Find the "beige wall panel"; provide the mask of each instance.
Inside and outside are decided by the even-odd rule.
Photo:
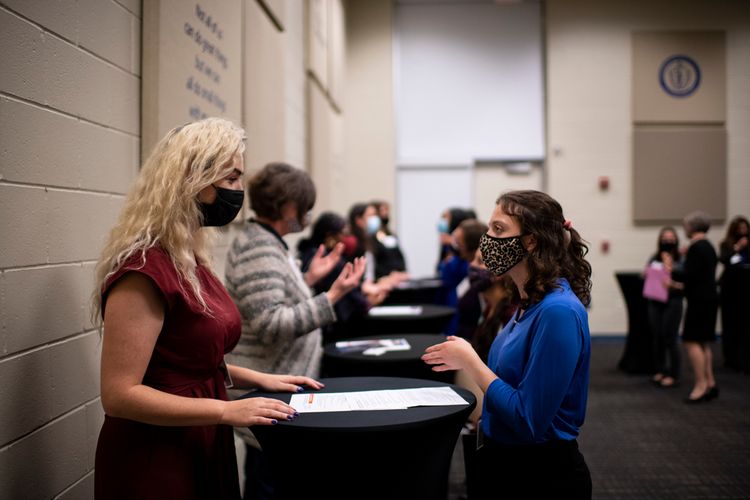
[[[723,32],[686,32],[656,33],[637,32],[632,35],[633,45],[633,89],[634,123],[661,122],[673,122],[724,123],[726,116],[726,81],[725,36]],[[668,94],[659,82],[662,76],[667,88],[671,88],[668,69],[662,72],[662,67],[668,59],[677,55],[685,55],[697,63],[699,78],[697,87],[693,93],[678,97]],[[683,70],[678,71],[679,77],[686,82],[692,81],[697,75],[689,64],[680,63]],[[674,89],[677,93],[689,92],[690,84],[686,83]]]
[[[0,280],[0,321],[3,339],[2,354],[6,355],[47,343],[81,332],[89,325],[88,316],[88,303],[92,289],[93,277],[90,268],[85,269],[82,264],[67,265],[4,271]]]
[[[284,31],[286,22],[286,12],[287,4],[285,0],[256,0],[269,18],[269,19],[279,31]]]
[[[309,0],[307,4],[308,26],[308,40],[307,44],[308,52],[308,59],[307,66],[308,70],[324,89],[328,90],[328,24],[330,4],[331,0]]]
[[[345,48],[346,37],[344,9],[342,0],[329,0],[328,21],[328,53],[327,57],[328,63],[328,94],[335,107],[341,110],[343,103],[344,96],[345,66]]]
[[[76,0],[60,0],[52,2],[21,0],[4,0],[3,3],[10,9],[25,17],[33,20],[47,29],[67,39],[73,43],[77,43],[79,38],[79,30],[80,26],[79,11],[77,7],[78,3]]]
[[[113,0],[127,10],[132,13],[139,18],[141,17],[142,4],[143,0]]]
[[[679,222],[688,213],[698,210],[705,211],[714,218],[722,220],[726,218],[726,131],[722,126],[708,127],[657,127],[637,126],[634,131],[633,143],[634,187],[634,220],[641,223]]]
[[[136,139],[132,136],[24,103],[0,97],[0,129],[13,132],[0,135],[0,148],[3,152],[3,161],[0,167],[2,178],[10,181],[122,193],[126,193],[137,174],[138,162]]]
[[[94,471],[91,472],[75,483],[59,495],[55,497],[55,500],[75,500],[90,499],[94,498],[95,490]]]
[[[305,65],[306,50],[305,3],[294,0],[287,0],[285,10],[285,39],[286,53],[284,62],[285,70],[284,76],[286,113],[285,118],[285,159],[293,165],[305,169],[309,169],[307,157],[307,77]]]
[[[197,3],[174,0],[146,0],[144,4],[143,25],[143,93],[142,110],[143,116],[142,157],[147,156],[156,142],[174,127],[208,116],[221,116],[240,123],[242,115],[241,102],[242,61],[242,0],[225,1],[209,0]]]
[[[49,263],[55,263],[98,259],[101,248],[117,218],[124,198],[114,196],[49,190],[47,199],[49,204],[48,225],[45,235],[49,244]]]
[[[392,38],[393,5],[389,2],[374,2],[367,0],[347,1],[345,11],[346,45],[344,117],[346,121],[344,132],[345,145],[344,168],[341,175],[340,205],[348,208],[352,203],[375,198],[381,198],[393,204],[395,200],[395,129],[393,83]],[[397,206],[393,206],[392,220],[396,220]]]
[[[137,136],[140,129],[138,112],[140,93],[140,81],[137,76],[130,74],[53,37],[45,37],[45,68],[36,76],[45,79],[48,91],[45,103],[54,108]]]
[[[0,185],[0,208],[3,214],[0,218],[0,234],[14,234],[14,238],[4,240],[3,250],[0,254],[0,268],[98,259],[101,246],[118,214],[122,203],[122,197],[76,192],[49,190],[42,188],[5,185]]]
[[[77,0],[76,5],[79,25],[78,32],[79,38],[78,43],[86,49],[124,69],[132,72],[133,36],[140,37],[140,32],[134,32],[133,27],[136,17],[111,0]]]
[[[45,39],[40,29],[10,13],[0,6],[0,24],[3,28],[0,32],[0,47],[13,47],[14,50],[0,50],[0,66],[4,68],[14,68],[14,71],[0,71],[0,90],[45,104],[49,82],[43,77],[45,65],[44,61]]]
[[[332,112],[327,98],[318,85],[311,81],[308,85],[309,113],[310,124],[309,129],[309,152],[310,174],[315,184],[317,193],[315,210],[316,214],[326,209],[334,206],[333,196],[337,190],[335,184],[335,172],[331,161],[332,155]]]
[[[67,113],[134,134],[139,132],[138,114],[132,111],[138,108],[140,83],[137,77],[105,62],[50,34],[45,34],[34,25],[0,8],[0,23],[4,28],[0,36],[0,42],[6,47],[14,47],[14,50],[4,50],[0,55],[0,64],[13,70],[0,73],[0,90],[49,106]],[[123,42],[124,50],[132,48],[129,42]],[[124,67],[130,68],[131,62],[129,55]]]
[[[285,76],[284,72],[285,46],[285,34],[278,31],[269,20],[256,1],[247,1],[245,11],[245,24],[248,28],[245,35],[244,121],[247,134],[246,151],[246,167],[250,173],[259,169],[268,162],[284,160],[285,152]]]
[[[85,410],[81,408],[0,451],[0,477],[4,478],[0,483],[0,498],[15,499],[22,498],[26,500],[48,499],[75,483],[90,470],[87,463],[87,432]]]
[[[79,179],[78,188],[122,194],[128,194],[138,174],[139,168],[139,139],[133,136],[85,122],[81,122],[76,131],[77,137],[75,141],[80,147],[80,162],[77,166]]]
[[[0,255],[0,268],[47,263],[48,247],[46,236],[48,229],[49,207],[49,201],[43,188],[13,186],[0,184],[0,235],[13,235],[12,238],[3,237]]]
[[[93,332],[58,344],[5,360],[0,365],[0,379],[3,404],[0,409],[4,424],[0,430],[0,446],[28,433],[80,405],[97,397],[99,393],[99,365],[100,339],[98,333]]]
[[[728,166],[728,213],[750,213],[750,193],[744,186],[750,185],[750,151],[743,144],[750,131],[743,118],[750,110],[736,104],[747,99],[747,86],[743,81],[750,73],[750,11],[743,0],[729,0],[719,9],[711,2],[688,0],[675,9],[672,2],[656,3],[645,0],[549,0],[546,5],[546,55],[548,126],[547,191],[562,203],[567,215],[591,244],[590,260],[594,273],[593,300],[589,315],[592,333],[623,334],[628,316],[613,273],[620,270],[641,270],[654,247],[659,226],[636,226],[632,220],[633,209],[632,130],[633,114],[632,91],[632,32],[640,31],[726,30]],[[610,190],[601,192],[596,185],[599,174],[610,177]],[[718,225],[708,235],[715,244],[721,239],[726,228]],[[611,244],[609,253],[601,251],[601,243],[606,240]]]

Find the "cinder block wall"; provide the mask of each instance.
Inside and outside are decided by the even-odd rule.
[[[93,465],[96,441],[103,416],[99,398],[99,368],[100,338],[87,318],[94,266],[104,238],[112,225],[138,169],[140,125],[140,60],[141,0],[0,0],[0,205],[0,449],[0,498],[93,498]]]

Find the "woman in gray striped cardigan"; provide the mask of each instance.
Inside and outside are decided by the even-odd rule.
[[[366,261],[359,259],[346,265],[329,290],[313,297],[310,287],[328,274],[341,258],[344,244],[340,244],[324,258],[324,247],[319,248],[304,276],[282,237],[302,230],[309,222],[309,213],[315,203],[315,188],[307,172],[282,163],[270,163],[251,178],[248,184],[249,203],[256,216],[245,224],[243,230],[234,240],[228,254],[226,270],[226,286],[243,317],[241,340],[230,357],[234,364],[271,373],[289,373],[317,378],[322,356],[321,327],[336,321],[333,304],[360,284]],[[245,498],[257,498],[256,491],[270,488],[269,478],[258,477],[258,472],[265,464],[256,441],[249,431],[243,430],[241,434],[247,445]]]

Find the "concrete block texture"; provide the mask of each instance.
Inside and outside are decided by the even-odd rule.
[[[0,419],[4,424],[0,428],[0,446],[4,446],[40,428],[50,421],[96,399],[100,391],[99,376],[100,337],[96,332],[89,333],[17,356],[13,356],[0,360],[0,400],[4,401],[0,408]],[[16,496],[7,496],[0,493],[0,498],[20,498]],[[90,441],[84,434],[82,447]],[[7,477],[0,472],[0,477]]]
[[[140,19],[142,18],[142,4],[143,0],[113,0],[117,3]]]
[[[64,263],[97,260],[102,245],[117,217],[123,200],[122,196],[58,190],[44,188],[0,184],[0,234],[13,236],[2,240],[2,251],[0,255],[0,268],[28,266],[51,263]]]
[[[29,19],[74,45],[80,46],[119,67],[132,72],[132,40],[134,36],[140,37],[140,32],[134,33],[132,29],[133,21],[138,21],[140,17],[113,0],[65,0],[50,2],[19,0],[8,0],[3,2],[8,8],[22,16]]]
[[[30,104],[0,97],[0,129],[4,131],[0,138],[0,149],[4,158],[0,166],[0,175],[2,179],[15,182],[94,190],[125,194],[130,187],[138,173],[138,140],[131,135],[86,122]]]
[[[88,474],[58,495],[54,497],[54,500],[77,500],[90,499],[94,498],[95,491],[94,478],[94,471],[88,472]]]
[[[48,216],[46,192],[44,188],[25,188],[0,184],[0,234],[4,235],[0,243],[0,268],[47,263],[48,250],[45,236],[48,225]]]
[[[2,355],[8,355],[77,334],[91,328],[89,317],[89,301],[93,283],[93,263],[85,265],[78,264],[11,270],[0,273],[0,323],[2,330]]]
[[[0,51],[0,63],[2,67],[15,69],[0,73],[0,90],[37,103],[49,106],[60,111],[135,135],[139,135],[140,78],[112,65],[49,33],[43,31],[31,23],[0,7],[0,23],[4,28],[0,34],[0,43],[15,50]]]
[[[29,435],[7,447],[0,448],[0,475],[3,479],[0,483],[0,498],[33,500],[51,498],[75,484],[90,471],[88,464],[88,442],[86,438],[86,410],[82,407],[34,433]]]

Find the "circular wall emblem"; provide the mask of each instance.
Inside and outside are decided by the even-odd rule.
[[[701,79],[701,75],[699,67],[693,59],[684,55],[675,55],[666,59],[662,64],[659,71],[659,78],[661,86],[666,93],[675,97],[686,97],[691,95],[698,89]]]

